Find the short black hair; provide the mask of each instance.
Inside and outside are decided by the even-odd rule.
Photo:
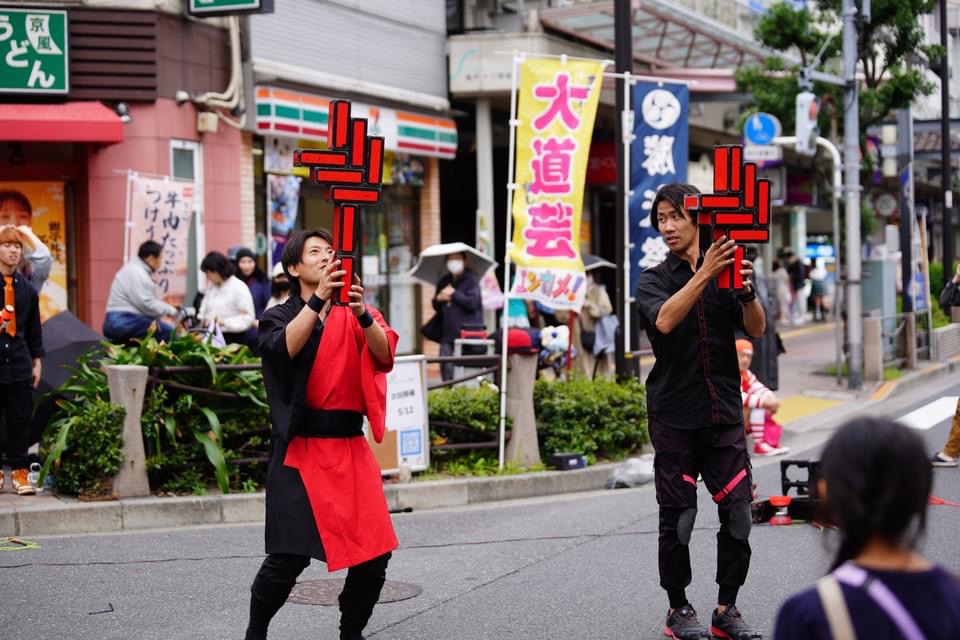
[[[657,215],[658,205],[662,202],[666,202],[673,206],[676,211],[689,217],[695,226],[697,223],[697,218],[689,213],[684,206],[684,199],[686,195],[700,194],[699,189],[693,185],[676,182],[664,185],[658,190],[655,196],[651,207],[650,218],[651,227],[659,233],[659,223]]]
[[[323,227],[312,230],[305,230],[294,233],[285,245],[282,252],[281,261],[284,272],[290,283],[290,297],[300,296],[300,289],[299,278],[292,275],[289,270],[292,266],[300,264],[305,244],[309,238],[316,237],[323,239],[333,247],[333,236],[331,232]]]
[[[141,244],[138,250],[138,256],[142,261],[149,257],[159,257],[163,249],[162,245],[152,240],[148,240]]]
[[[840,529],[841,538],[832,569],[857,557],[870,542],[878,538],[892,544],[914,548],[926,528],[928,499],[932,486],[932,472],[923,439],[914,431],[886,418],[858,417],[841,426],[825,446],[819,467],[819,474],[826,482],[826,519]]]
[[[205,256],[200,265],[201,272],[214,272],[220,275],[221,278],[225,280],[234,274],[234,267],[230,260],[223,254],[218,252],[210,252]]]

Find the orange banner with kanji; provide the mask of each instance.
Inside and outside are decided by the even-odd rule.
[[[514,230],[510,256],[517,267],[509,296],[537,300],[552,308],[581,310],[586,290],[585,274],[580,252],[580,230],[585,174],[602,81],[603,63],[598,61],[539,59],[528,59],[521,63],[517,119],[515,189],[513,203]]]

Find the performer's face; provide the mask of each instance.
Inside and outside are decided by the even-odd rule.
[[[670,202],[660,201],[657,207],[657,217],[659,230],[670,250],[675,253],[682,253],[688,250],[691,245],[698,240],[697,228],[686,211],[676,209]]]
[[[739,365],[741,370],[748,370],[752,361],[753,352],[742,350],[738,352]]]
[[[315,285],[320,282],[321,274],[323,270],[335,257],[334,249],[327,241],[319,237],[310,237],[305,242],[299,263],[291,270],[291,274],[299,278],[304,284]]]

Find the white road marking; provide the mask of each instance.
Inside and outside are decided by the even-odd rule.
[[[918,430],[928,430],[953,416],[956,410],[958,400],[958,396],[944,396],[899,418],[897,421],[911,428]]]

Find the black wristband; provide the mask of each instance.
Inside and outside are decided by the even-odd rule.
[[[374,323],[374,319],[372,315],[365,309],[363,314],[357,317],[359,323],[361,328],[365,329],[369,327]]]
[[[313,312],[319,313],[323,308],[327,301],[321,298],[314,292],[308,300],[306,304]]]
[[[738,299],[741,304],[745,305],[753,301],[757,298],[756,291],[751,284],[749,293],[742,294],[738,294]]]

